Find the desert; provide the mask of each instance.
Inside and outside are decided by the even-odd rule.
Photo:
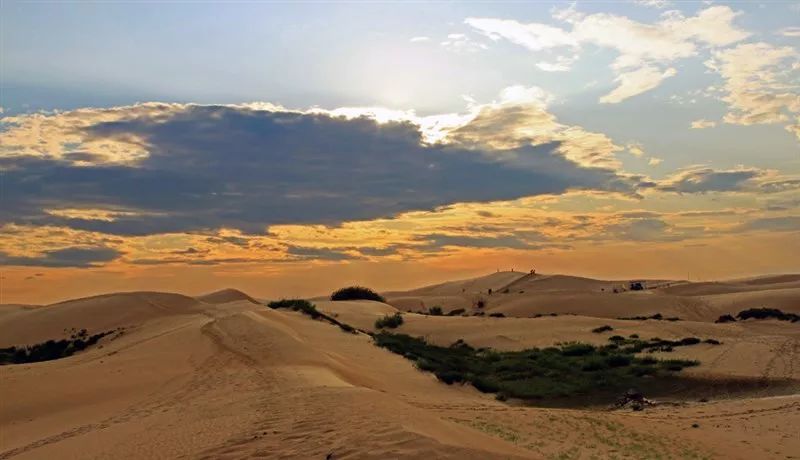
[[[800,314],[800,304],[787,301],[787,292],[800,298],[800,276],[765,277],[710,284],[656,281],[653,288],[630,292],[621,281],[602,281],[566,276],[500,272],[472,279],[386,294],[385,301],[313,299],[309,302],[322,316],[315,319],[300,310],[272,307],[232,288],[197,297],[157,292],[122,292],[40,306],[4,305],[0,311],[0,347],[22,347],[64,338],[72,331],[113,332],[71,356],[39,362],[7,364],[0,367],[2,458],[715,458],[793,458],[800,449],[795,427],[800,420],[800,331],[796,320],[750,319],[719,323],[717,318],[747,305],[779,305],[785,314]],[[594,393],[535,399],[500,398],[467,382],[446,383],[411,360],[374,344],[379,333],[421,338],[429,344],[448,347],[459,341],[474,347],[507,352],[546,348],[569,342],[605,346],[610,336],[714,339],[718,344],[700,343],[664,351],[637,353],[663,359],[697,360],[700,364],[678,371],[679,378],[654,394],[644,394],[647,407],[615,406],[614,401]],[[376,320],[398,314],[404,319],[399,326],[376,328]],[[327,321],[325,317],[352,328],[350,332]],[[659,315],[665,319],[618,319]],[[475,298],[485,302],[481,308],[471,303]]]

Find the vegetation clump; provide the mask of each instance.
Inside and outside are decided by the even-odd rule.
[[[500,401],[509,398],[529,400],[554,397],[587,396],[598,394],[616,394],[628,388],[641,386],[656,377],[667,376],[686,367],[698,365],[697,361],[677,360],[660,361],[651,357],[637,358],[635,354],[611,345],[597,347],[589,344],[571,343],[541,349],[535,348],[519,351],[498,351],[486,349],[476,349],[461,340],[448,347],[428,344],[422,339],[400,334],[381,332],[373,336],[376,344],[415,362],[419,369],[433,373],[439,380],[447,384],[460,383],[469,383],[480,391],[497,394]]]
[[[777,319],[783,321],[795,322],[800,321],[800,315],[792,313],[785,313],[778,309],[768,308],[753,308],[741,311],[737,315],[738,320],[754,319]]]
[[[357,330],[351,326],[341,322],[336,319],[317,310],[314,304],[304,299],[281,299],[281,300],[269,302],[267,306],[273,309],[290,309],[294,311],[298,311],[314,319],[321,319],[329,323],[337,326],[345,332],[356,334]]]
[[[702,340],[696,337],[688,337],[678,340],[668,340],[657,338],[652,338],[649,340],[642,340],[636,337],[625,338],[616,334],[608,339],[613,344],[609,346],[615,347],[625,353],[656,352],[654,351],[671,352],[676,347],[696,345],[703,342],[709,344],[718,345],[722,343],[715,339],[710,339]]]
[[[614,328],[608,325],[606,325],[592,329],[592,332],[595,333],[601,333],[614,330],[612,329]]]
[[[490,312],[489,317],[498,318],[505,318],[505,316],[503,313],[499,312],[494,312],[496,313],[491,313]]]
[[[665,317],[660,313],[656,313],[650,316],[643,316],[621,317],[616,319],[623,320],[636,320],[640,321],[651,320],[655,320],[659,321],[663,320],[672,322],[682,320],[678,317]]]
[[[28,346],[14,346],[6,348],[0,348],[0,365],[29,363],[54,360],[71,356],[77,352],[82,351],[96,344],[100,339],[117,331],[117,329],[98,333],[90,336],[85,328],[73,333],[68,339],[54,340],[48,340],[44,342]]]
[[[392,315],[387,315],[375,321],[375,326],[377,329],[390,328],[394,329],[402,325],[404,321],[402,316],[399,312]]]
[[[717,323],[723,323],[736,322],[736,320],[733,316],[729,314],[724,314],[726,315],[722,315],[714,322]]]
[[[349,287],[341,288],[333,293],[330,298],[333,301],[358,300],[369,300],[386,303],[385,298],[374,291],[368,288],[360,286],[351,286]]]
[[[461,308],[462,309],[454,309],[447,313],[447,316],[457,316],[462,314],[465,313],[465,309]]]
[[[429,315],[434,316],[442,316],[443,312],[442,307],[438,306],[434,306],[429,308],[428,313]]]

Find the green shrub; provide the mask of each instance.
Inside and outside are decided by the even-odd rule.
[[[333,301],[358,300],[371,300],[385,303],[386,299],[374,291],[368,288],[360,286],[352,286],[348,287],[342,288],[333,293],[330,298]]]
[[[638,358],[632,354],[612,349],[608,346],[600,347],[579,343],[568,343],[555,347],[508,352],[473,348],[460,340],[448,347],[444,347],[428,344],[424,340],[406,335],[378,332],[373,337],[377,345],[414,361],[418,369],[431,372],[441,381],[447,384],[469,383],[481,392],[496,393],[499,400],[514,398],[528,400],[550,397],[587,396],[618,393],[633,387],[638,388],[672,372],[698,363],[691,361],[672,360],[661,362],[652,357]]]
[[[403,324],[404,321],[402,316],[399,312],[392,315],[387,315],[375,321],[375,326],[377,329],[388,328],[396,328]]]

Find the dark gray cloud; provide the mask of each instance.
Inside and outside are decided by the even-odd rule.
[[[337,261],[355,259],[360,258],[338,250],[326,248],[320,248],[296,246],[287,246],[287,253],[297,259],[322,260],[328,260]]]
[[[45,252],[40,256],[11,256],[0,251],[0,265],[28,266],[57,267],[90,268],[98,266],[111,261],[120,257],[122,253],[114,249],[105,247],[81,248],[83,247],[69,247]]]
[[[437,250],[449,246],[481,248],[531,249],[538,249],[558,247],[566,248],[567,246],[552,244],[541,244],[530,241],[519,235],[479,236],[436,234],[417,235],[416,240],[426,242],[421,246],[416,247],[421,250]],[[537,232],[531,232],[531,236],[541,235]]]
[[[739,231],[751,231],[755,230],[780,231],[793,231],[800,232],[800,216],[783,216],[785,217],[763,218],[755,219],[744,223],[736,229]]]
[[[624,221],[606,226],[603,231],[596,236],[589,239],[616,239],[626,241],[678,241],[701,236],[704,234],[704,227],[686,226],[681,227],[672,225],[659,218],[641,218]]]
[[[764,175],[763,171],[756,169],[716,170],[709,168],[700,168],[684,171],[667,180],[660,182],[657,186],[658,190],[682,193],[727,192],[747,190],[750,181]]]
[[[365,118],[347,120],[322,114],[258,111],[226,106],[188,106],[168,116],[141,116],[121,121],[99,123],[84,129],[92,141],[139,138],[150,154],[136,165],[76,165],[68,161],[29,157],[2,158],[0,166],[4,171],[4,205],[0,211],[0,221],[5,223],[66,225],[73,228],[125,235],[142,235],[169,232],[200,231],[225,227],[249,233],[263,233],[267,225],[290,223],[338,224],[344,221],[388,217],[404,211],[432,209],[457,202],[479,202],[514,199],[525,196],[562,193],[570,189],[600,190],[634,194],[641,178],[621,175],[611,169],[584,167],[557,153],[558,142],[524,147],[505,152],[422,144],[419,128],[411,123],[379,123]],[[121,214],[113,222],[55,216],[45,213],[44,209],[89,208],[140,211],[137,215]],[[72,152],[68,158],[90,159],[84,152]]]

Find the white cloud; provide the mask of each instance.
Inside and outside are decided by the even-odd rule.
[[[716,122],[714,121],[703,119],[700,119],[692,121],[691,125],[691,129],[701,129],[712,128],[716,126]]]
[[[615,103],[654,88],[665,79],[675,74],[675,70],[666,66],[677,59],[697,55],[700,49],[727,46],[748,37],[749,33],[735,26],[732,22],[741,14],[726,6],[711,6],[700,11],[696,16],[688,17],[677,11],[664,12],[662,20],[651,24],[639,22],[624,16],[604,13],[587,14],[577,11],[574,4],[567,8],[554,12],[553,17],[565,22],[571,29],[539,23],[523,23],[513,20],[489,18],[468,18],[465,23],[495,41],[505,39],[535,52],[557,48],[565,48],[577,53],[583,45],[588,44],[616,50],[619,54],[610,67],[618,74],[616,80],[619,85],[612,93],[601,98],[601,102]],[[540,61],[537,65],[540,69],[548,71],[563,71],[568,69],[571,62],[564,60],[558,62]]]
[[[488,49],[487,45],[483,43],[474,41],[464,34],[454,33],[448,35],[446,40],[442,41],[441,45],[448,50],[459,53],[470,53]]]
[[[707,66],[721,75],[724,80],[722,100],[728,103],[730,110],[724,117],[724,122],[744,125],[778,123],[792,123],[800,114],[800,95],[798,81],[798,52],[793,48],[788,46],[780,47],[761,42],[744,44],[731,48],[715,52],[712,59],[706,62]],[[789,130],[794,131],[790,125]]]
[[[577,60],[577,56],[570,57],[562,56],[558,56],[555,61],[556,62],[541,61],[536,64],[537,68],[543,71],[550,72],[562,72],[569,71],[573,63]]]
[[[426,36],[414,36],[416,37],[412,37],[409,41],[413,43],[421,42],[425,42],[430,41],[430,38]]]
[[[641,143],[635,142],[631,142],[633,143],[628,143],[626,146],[627,151],[632,155],[638,157],[642,157],[645,153],[643,149],[643,145]]]
[[[568,32],[561,28],[539,23],[523,24],[517,21],[487,18],[466,18],[465,23],[476,29],[491,39],[496,41],[502,38],[533,51],[565,46],[578,47],[578,41]]]
[[[652,166],[654,166],[662,163],[663,161],[664,160],[656,157],[650,157],[648,160],[648,164]]]
[[[633,71],[622,73],[614,79],[619,85],[608,94],[600,98],[598,102],[605,103],[617,103],[650,90],[656,87],[664,80],[675,75],[676,71],[673,67],[662,71],[656,67],[648,66],[639,68]]]
[[[642,6],[652,7],[662,9],[672,4],[672,2],[668,0],[634,0],[634,4],[635,3]]]
[[[800,37],[800,27],[786,27],[788,28],[781,29],[778,33],[781,35],[788,37]]]

